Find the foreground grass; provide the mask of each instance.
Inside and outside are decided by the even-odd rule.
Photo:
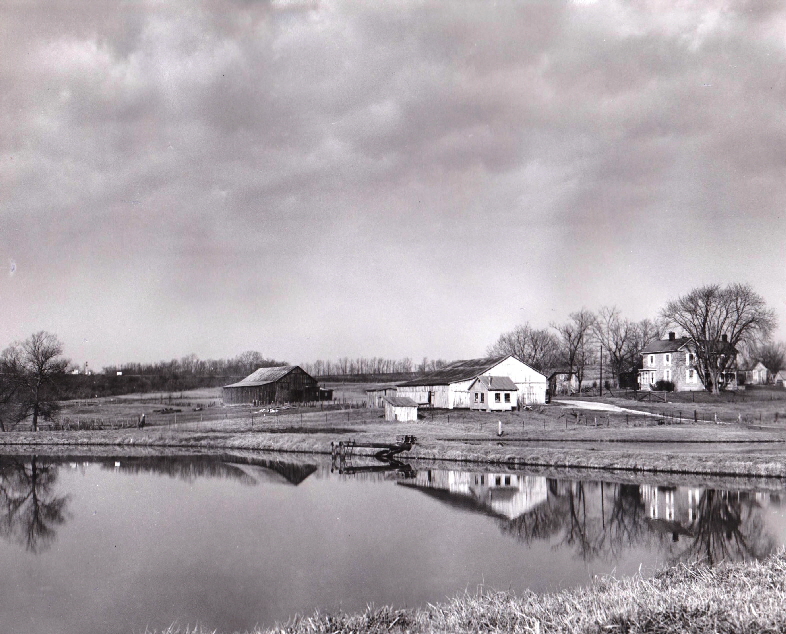
[[[652,578],[598,579],[589,587],[542,595],[532,593],[519,597],[507,593],[487,592],[459,597],[447,603],[413,610],[377,609],[371,608],[360,614],[316,614],[297,617],[287,624],[268,630],[256,629],[254,633],[271,632],[278,634],[375,634],[385,632],[416,634],[452,632],[458,634],[482,632],[531,633],[650,633],[683,632],[696,634],[786,632],[786,553],[782,551],[763,562],[724,564],[711,568],[701,565],[680,565],[666,570]],[[172,626],[165,634],[208,634],[215,630]]]

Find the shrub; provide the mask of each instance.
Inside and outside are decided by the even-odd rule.
[[[656,381],[655,388],[658,391],[674,392],[674,384],[672,381],[662,380],[663,379]]]

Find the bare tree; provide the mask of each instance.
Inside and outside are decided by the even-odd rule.
[[[671,325],[681,328],[693,341],[696,351],[698,370],[706,388],[716,394],[725,384],[724,376],[727,370],[733,369],[737,350],[742,346],[768,340],[776,324],[775,312],[767,308],[764,299],[747,284],[731,284],[723,288],[718,285],[709,285],[698,288],[679,298],[668,303],[662,312],[663,319]]]
[[[561,363],[560,344],[559,339],[552,333],[545,329],[533,329],[528,322],[509,332],[503,333],[493,345],[489,347],[487,353],[491,356],[512,355],[540,372],[555,368]]]
[[[560,325],[552,325],[560,335],[562,351],[564,361],[571,373],[575,374],[578,380],[578,387],[580,392],[586,369],[594,360],[594,351],[592,346],[593,330],[596,320],[595,314],[586,309],[570,314],[570,320]]]
[[[598,315],[593,327],[593,333],[607,357],[607,361],[615,382],[618,381],[621,373],[631,370],[633,366],[631,355],[631,345],[635,339],[637,332],[636,324],[621,317],[621,311],[616,307],[603,307],[598,311]]]
[[[30,336],[27,340],[13,344],[3,352],[4,365],[12,372],[8,380],[14,385],[13,403],[16,421],[32,416],[32,430],[37,431],[39,418],[50,421],[59,409],[58,398],[58,381],[65,373],[70,361],[61,356],[63,349],[62,344],[54,334],[41,331]]]

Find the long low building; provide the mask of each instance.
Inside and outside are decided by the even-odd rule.
[[[276,366],[278,367],[260,368],[239,382],[222,387],[222,396],[224,404],[237,404],[248,403],[259,404],[308,402],[320,400],[320,392],[317,380],[312,377],[298,366]]]
[[[399,385],[396,394],[400,397],[407,397],[422,405],[430,405],[437,408],[451,409],[458,408],[471,408],[470,387],[479,376],[507,377],[516,386],[517,407],[529,404],[546,402],[547,378],[512,355],[506,356],[456,361],[413,381],[409,381]]]

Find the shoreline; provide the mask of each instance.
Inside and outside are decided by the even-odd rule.
[[[470,465],[487,465],[512,469],[543,468],[582,470],[595,473],[612,473],[617,472],[782,479],[786,478],[786,451],[741,452],[740,447],[780,448],[785,440],[769,438],[741,440],[736,438],[713,440],[649,438],[632,439],[544,438],[539,439],[451,438],[436,437],[417,444],[408,452],[399,456],[400,460],[443,462]],[[26,448],[46,447],[51,451],[93,447],[142,447],[152,449],[185,449],[195,451],[236,450],[291,454],[331,455],[330,439],[326,433],[305,434],[264,431],[244,431],[210,432],[150,428],[141,430],[42,432],[7,432],[0,435],[0,454],[5,447]],[[377,429],[375,433],[361,432],[354,435],[361,441],[395,439],[395,430],[381,432]],[[666,453],[649,448],[659,444],[687,447],[687,451]],[[696,452],[697,447],[719,447],[725,444],[735,450]],[[355,454],[359,458],[373,458],[374,450],[357,448]],[[554,445],[558,442],[564,444],[560,449]]]

